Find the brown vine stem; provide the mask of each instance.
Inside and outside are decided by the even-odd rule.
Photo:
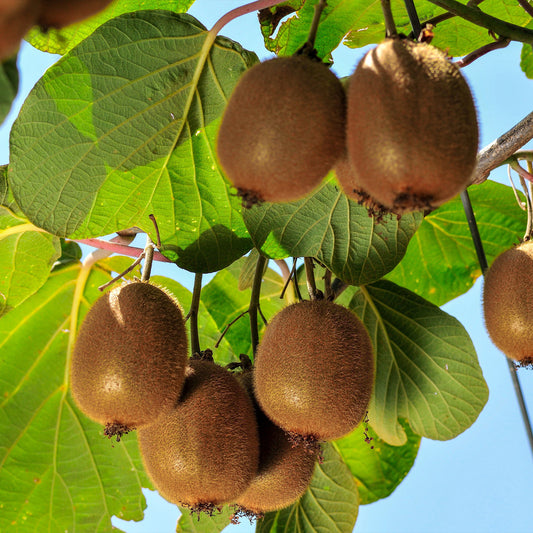
[[[191,306],[187,317],[190,318],[191,351],[192,354],[201,353],[201,349],[199,340],[198,323],[198,317],[202,284],[202,275],[200,272],[195,274]]]
[[[152,265],[154,254],[154,244],[150,237],[147,234],[147,241],[146,245],[144,249],[144,256],[145,260],[141,278],[142,282],[147,282],[150,278]]]
[[[306,43],[303,45],[302,49],[307,49],[311,50],[315,48],[314,47],[315,42],[320,21],[321,15],[327,4],[327,0],[320,0],[314,7],[314,14],[313,18]]]
[[[214,24],[209,33],[210,33],[216,36],[224,26],[233,20],[239,17],[247,14],[274,6],[281,2],[278,0],[258,0],[242,6],[241,6],[230,11],[224,15]]]
[[[501,38],[493,42],[483,46],[466,55],[462,59],[455,62],[455,63],[459,68],[463,68],[470,64],[484,55],[494,50],[504,48],[508,46],[510,42],[510,39],[505,38]]]
[[[250,305],[248,310],[250,322],[252,347],[254,356],[259,342],[258,323],[257,318],[262,279],[264,270],[268,259],[262,255],[259,255],[256,266],[256,268],[250,299]]]
[[[478,8],[463,4],[455,0],[427,0],[430,2],[474,24],[478,25],[487,29],[502,37],[505,37],[515,41],[526,43],[533,44],[533,30],[525,28],[509,23],[485,13]]]
[[[521,121],[478,153],[477,166],[470,180],[470,184],[479,184],[486,180],[492,170],[502,165],[522,147],[533,138],[533,112],[531,112]]]
[[[517,0],[520,5],[529,15],[533,17],[533,6],[529,4],[530,3],[526,0]]]
[[[397,36],[397,31],[392,12],[391,7],[390,0],[381,0],[381,6],[384,17],[386,30],[386,37],[391,38]]]
[[[103,240],[94,238],[88,239],[76,239],[74,242],[85,244],[98,249],[107,250],[113,253],[137,258],[144,253],[144,249],[133,247],[116,242]],[[170,263],[173,262],[160,253],[154,251],[153,260]]]
[[[310,257],[305,257],[304,260],[306,274],[308,293],[311,300],[316,300],[319,292],[317,289],[314,274],[314,268],[313,259]]]

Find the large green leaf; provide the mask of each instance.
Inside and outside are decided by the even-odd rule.
[[[302,533],[315,533],[319,532],[338,533],[352,533],[357,518],[359,501],[355,480],[339,454],[330,443],[325,443],[324,448],[324,462],[316,465],[314,474],[309,488],[299,501],[291,506],[276,512],[267,513],[264,518],[257,523],[256,533],[277,533],[295,531]]]
[[[406,214],[398,221],[396,217],[387,215],[378,223],[374,217],[369,217],[366,208],[349,199],[332,183],[324,182],[314,193],[303,199],[294,202],[278,204],[267,203],[247,209],[244,214],[245,221],[255,245],[266,255],[273,258],[298,257],[306,256],[318,259],[338,277],[347,283],[356,285],[368,283],[379,279],[395,267],[403,258],[410,238],[414,235],[423,217],[420,213]]]
[[[17,64],[17,55],[3,61],[0,65],[0,124],[3,122],[10,110],[14,99],[18,91],[19,79]]]
[[[157,9],[168,10],[177,13],[186,12],[195,0],[114,0],[104,10],[89,18],[61,29],[55,29],[43,30],[36,25],[26,36],[26,40],[36,48],[43,51],[63,55],[88,36],[99,26],[111,19],[125,13],[142,10]]]
[[[412,431],[407,423],[401,424],[407,435],[407,442],[400,446],[393,446],[380,439],[371,427],[361,424],[349,435],[333,443],[355,478],[358,488],[361,504],[365,505],[389,496],[405,477],[412,467],[416,458],[419,449],[421,438]],[[369,443],[367,439],[372,439]]]
[[[53,271],[46,283],[39,291],[0,320],[0,466],[0,528],[1,532],[71,531],[112,532],[111,517],[115,515],[126,520],[141,520],[145,504],[140,486],[151,486],[144,473],[134,434],[129,434],[118,444],[103,438],[101,427],[87,419],[77,408],[69,393],[68,366],[77,324],[76,317],[79,303],[79,316],[83,316],[92,302],[100,295],[97,286],[108,280],[109,276],[98,270],[89,271],[76,263]]]
[[[202,290],[202,302],[205,308],[210,314],[218,326],[218,330],[221,334],[231,323],[248,310],[250,302],[251,289],[239,290],[239,280],[241,269],[246,260],[243,258],[217,274]],[[260,306],[264,315],[269,318],[282,309],[286,302],[280,298],[284,283],[281,277],[269,268],[265,274],[261,285]],[[243,353],[251,357],[253,353],[251,341],[250,324],[248,315],[244,315],[231,325],[224,338],[230,345],[234,355],[233,360],[238,360],[238,356]],[[260,335],[264,328],[263,321],[258,317],[258,323]],[[219,348],[213,351],[216,358]]]
[[[53,264],[61,256],[61,247],[59,238],[43,231],[29,223],[26,219],[17,215],[7,208],[0,206],[0,316],[14,308],[34,293],[44,284],[47,279]]]
[[[469,290],[475,281],[481,274],[481,270],[460,198],[457,197],[427,216],[410,242],[404,258],[386,278],[409,289],[439,306]],[[489,264],[504,250],[519,242],[525,231],[527,215],[518,206],[511,187],[488,181],[480,185],[473,186],[468,189],[486,256]]]
[[[122,15],[107,22],[50,68],[29,95],[12,130],[9,178],[16,200],[32,222],[59,236],[84,237],[105,235],[126,227],[137,226],[156,237],[149,215],[155,214],[165,253],[181,267],[198,272],[216,271],[226,266],[252,248],[241,216],[239,199],[232,194],[218,167],[215,156],[215,139],[220,118],[233,87],[244,70],[258,59],[234,42],[219,37],[210,48],[208,32],[192,16],[164,11],[143,11]]]
[[[383,441],[393,445],[403,445],[407,440],[407,436],[398,419],[405,418],[415,433],[432,439],[443,440],[452,439],[472,425],[485,405],[488,397],[488,389],[482,373],[472,341],[464,328],[457,320],[434,305],[411,292],[388,281],[383,280],[359,289],[349,288],[340,296],[339,301],[349,305],[362,319],[370,334],[376,355],[376,374],[374,390],[369,409],[370,424]]]

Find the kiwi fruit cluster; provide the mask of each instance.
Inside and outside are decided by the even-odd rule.
[[[249,206],[259,201],[280,202],[296,200],[311,192],[331,169],[335,168],[338,180],[346,195],[367,206],[371,214],[395,213],[399,215],[416,210],[431,210],[452,198],[466,187],[475,168],[479,137],[476,110],[469,86],[456,65],[450,62],[444,52],[428,44],[397,37],[387,39],[365,55],[348,81],[345,102],[343,85],[325,65],[306,56],[280,57],[255,65],[243,75],[232,94],[224,114],[218,136],[218,156],[222,168],[243,199],[243,205]]]
[[[44,29],[55,28],[61,28],[82,20],[102,10],[109,4],[111,0],[7,0],[0,2],[0,61],[15,53],[19,46],[21,40],[31,28],[36,25]]]
[[[531,322],[533,318],[533,242],[526,241],[508,250],[498,256],[485,274],[483,292],[483,306],[486,328],[493,343],[510,358],[524,365],[533,365],[533,332],[531,326]]]

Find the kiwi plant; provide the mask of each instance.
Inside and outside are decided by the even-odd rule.
[[[160,494],[169,501],[190,508],[194,511],[211,511],[218,505],[232,501],[245,491],[257,472],[259,456],[259,441],[254,409],[250,398],[231,372],[217,365],[212,360],[190,359],[186,372],[186,379],[181,396],[173,409],[158,420],[156,424],[139,430],[138,435],[140,450],[147,473]]]
[[[105,425],[105,433],[110,436],[116,435],[119,439],[123,433],[153,423],[160,414],[172,409],[180,394],[184,382],[188,351],[186,330],[182,312],[178,302],[166,292],[153,284],[139,281],[116,287],[97,300],[84,319],[77,338],[72,357],[70,374],[72,395],[81,410],[94,421]]]
[[[347,308],[326,300],[311,300],[292,304],[276,314],[267,327],[258,348],[254,365],[254,378],[255,396],[263,411],[275,424],[308,442],[337,439],[351,432],[365,416],[373,387],[374,377],[374,357],[372,344],[366,328],[354,313]]]
[[[253,66],[242,76],[232,94],[224,113],[218,135],[217,148],[220,163],[226,175],[243,199],[243,204],[249,206],[260,201],[279,202],[295,200],[304,196],[313,190],[332,168],[344,149],[345,137],[345,93],[339,80],[326,65],[304,54],[290,57],[278,57]]]
[[[497,257],[485,275],[483,291],[483,305],[486,328],[493,343],[509,357],[525,365],[533,364],[533,330],[531,326],[533,318],[533,242],[527,241],[504,252]]]
[[[38,19],[37,24],[44,28],[61,28],[69,25],[91,16],[104,9],[112,0],[40,0],[42,4],[42,9]]]
[[[399,214],[410,211],[432,209],[449,200],[465,188],[475,167],[478,145],[478,128],[475,105],[468,85],[457,67],[449,61],[443,52],[427,43],[419,43],[397,37],[387,39],[365,55],[349,80],[347,111],[347,149],[351,165],[362,190],[376,202]]]
[[[308,488],[312,477],[316,461],[316,456],[309,453],[304,446],[294,446],[286,432],[271,422],[261,410],[254,397],[253,384],[253,369],[236,375],[252,398],[255,409],[259,433],[259,441],[260,451],[258,471],[245,492],[238,497],[235,502],[243,514],[260,516],[266,512],[282,509],[298,500]]]

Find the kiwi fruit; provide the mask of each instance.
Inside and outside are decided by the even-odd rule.
[[[256,65],[244,73],[233,92],[224,113],[217,140],[218,157],[223,170],[243,199],[243,204],[249,206],[260,201],[281,202],[296,200],[310,193],[321,181],[332,168],[344,149],[345,139],[345,94],[341,83],[326,65],[305,55],[275,58]]]
[[[0,2],[0,60],[4,60],[12,55],[18,50],[21,40],[36,22],[40,8],[40,0],[12,0]]]
[[[97,13],[105,8],[112,0],[41,0],[42,8],[38,19],[37,24],[43,28],[61,28],[85,19]]]
[[[212,511],[216,506],[232,501],[244,492],[257,472],[259,453],[259,444],[254,409],[249,397],[232,373],[210,361],[191,359],[186,371],[186,378],[182,393],[173,410],[160,418],[156,424],[139,430],[138,435],[140,450],[146,471],[160,494],[169,501],[189,508],[194,511]]]
[[[398,213],[436,208],[466,188],[476,165],[479,133],[475,106],[469,86],[457,67],[448,60],[444,52],[426,43],[419,43],[399,38],[388,38],[364,56],[351,77],[348,85],[347,124],[347,151],[361,188],[377,202]]]
[[[262,411],[253,397],[253,372],[249,371],[236,375],[253,400],[259,432],[259,442],[260,450],[258,471],[246,491],[237,498],[236,503],[243,514],[260,516],[267,512],[278,510],[290,505],[299,499],[307,489],[311,481],[316,461],[316,456],[311,454],[302,446],[294,446],[289,437],[283,430],[271,422]]]
[[[255,396],[261,408],[274,423],[287,431],[308,441],[333,440],[350,433],[361,421],[366,413],[374,383],[374,358],[372,344],[366,328],[356,315],[347,308],[326,300],[313,300],[292,304],[276,314],[267,327],[259,345],[254,363],[254,382]]]
[[[70,373],[72,395],[80,409],[93,420],[106,426],[105,433],[118,438],[129,430],[151,424],[162,413],[172,409],[180,394],[185,378],[185,369],[187,365],[187,335],[182,311],[177,301],[162,289],[148,282],[139,281],[116,287],[97,300],[87,314],[81,326],[73,351]]]
[[[483,305],[486,328],[493,343],[510,358],[519,362],[524,365],[533,364],[533,330],[531,326],[533,318],[533,242],[527,241],[504,252],[497,257],[485,274],[483,290]]]

